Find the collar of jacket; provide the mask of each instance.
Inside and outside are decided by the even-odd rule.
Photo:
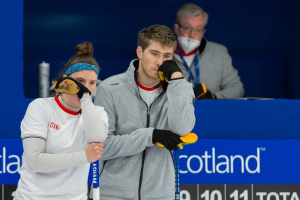
[[[201,41],[201,43],[198,49],[199,50],[199,54],[201,54],[204,50],[206,46],[207,42],[207,40],[203,37]]]
[[[137,76],[137,70],[139,66],[139,60],[137,59],[133,60],[132,60],[128,69],[126,72],[126,73],[129,78],[129,80],[133,87],[137,89],[137,82],[136,84]],[[164,81],[163,80],[162,88],[163,86],[163,91],[166,91],[167,89],[168,83]]]

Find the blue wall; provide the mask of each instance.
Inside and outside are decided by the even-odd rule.
[[[20,123],[24,115],[30,99],[25,99],[23,88],[23,0],[13,0],[11,1],[2,1],[0,8],[0,42],[1,46],[0,50],[0,54],[1,66],[0,64],[1,81],[2,85],[0,103],[1,101],[0,122],[1,129],[0,134],[0,138],[19,138],[20,134]]]

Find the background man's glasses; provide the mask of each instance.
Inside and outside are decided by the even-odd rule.
[[[199,34],[199,35],[203,33],[205,30],[205,28],[199,29],[201,28],[194,28],[186,26],[182,26],[180,23],[176,22],[179,26],[179,27],[183,29],[184,32],[189,33],[193,31],[197,34]]]

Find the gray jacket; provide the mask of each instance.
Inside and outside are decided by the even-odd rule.
[[[238,72],[232,65],[232,60],[225,46],[212,42],[208,42],[203,38],[200,45],[198,58],[199,62],[200,81],[204,83],[207,89],[209,89],[218,99],[231,98],[236,98],[243,97],[244,93],[243,83],[240,81],[240,77],[238,76]],[[181,69],[186,80],[190,81],[190,76],[188,71],[185,67],[182,61],[178,56],[174,56],[174,59],[178,64]],[[194,62],[193,61],[191,68],[192,73],[196,78],[196,74]]]
[[[97,95],[95,98],[95,104],[103,106],[108,114],[109,126],[108,137],[104,144],[104,151],[101,159],[104,163],[103,170],[100,174],[100,186],[101,200],[123,200],[127,199],[134,200],[138,199],[145,200],[157,199],[164,200],[174,200],[175,194],[175,174],[172,154],[165,148],[161,148],[152,143],[152,134],[154,128],[172,130],[181,135],[188,133],[193,129],[195,122],[194,108],[193,104],[194,100],[193,86],[184,79],[179,79],[170,81],[166,91],[162,92],[154,101],[149,108],[145,102],[141,99],[136,82],[135,75],[135,66],[138,66],[138,60],[133,60],[126,72],[109,78],[103,81],[97,88]]]

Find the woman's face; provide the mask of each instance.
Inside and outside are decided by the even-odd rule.
[[[97,80],[97,75],[95,71],[93,70],[82,70],[84,71],[80,71],[72,73],[72,74],[69,76],[73,78],[84,85],[87,89],[88,88],[91,93],[91,97],[92,96],[96,88]]]

